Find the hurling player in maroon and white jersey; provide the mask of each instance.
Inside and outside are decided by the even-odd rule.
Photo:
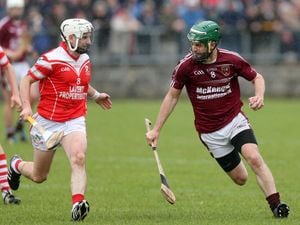
[[[21,102],[17,85],[14,71],[4,51],[0,45],[0,66],[1,72],[5,78],[6,78],[11,90],[12,95],[10,96],[10,100],[11,104],[10,107],[13,107],[12,108],[16,106],[19,111],[21,110]],[[11,189],[8,183],[8,178],[7,180],[8,173],[6,157],[6,155],[4,151],[2,146],[0,144],[0,186],[4,203],[5,204],[18,204],[20,203],[20,199],[16,197],[12,194]]]
[[[109,109],[113,106],[109,95],[105,93],[100,93],[90,85],[91,73],[91,63],[87,52],[92,42],[92,37],[94,29],[91,23],[84,19],[78,19],[74,18],[63,21],[60,27],[61,34],[63,41],[58,47],[42,55],[29,71],[27,76],[22,79],[20,87],[20,92],[23,108],[20,114],[21,118],[24,120],[33,113],[30,101],[30,95],[29,91],[32,84],[39,81],[40,93],[40,100],[37,107],[37,112],[34,116],[38,123],[44,127],[47,131],[63,131],[64,135],[60,143],[66,154],[70,163],[71,168],[72,220],[77,221],[83,220],[89,212],[89,205],[85,198],[85,194],[87,182],[87,178],[85,166],[85,154],[87,150],[86,125],[85,119],[87,108],[87,97],[91,98],[104,109]],[[20,157],[16,155],[11,159],[9,173],[9,184],[13,190],[19,189],[20,175],[22,175],[38,184],[46,180],[50,169],[55,150],[48,150],[45,145],[45,141],[37,129],[31,128],[30,132],[34,149],[34,161],[23,161]]]
[[[190,30],[188,34],[188,38],[191,43],[191,52],[184,57],[178,64],[173,72],[171,86],[162,103],[160,109],[156,122],[152,130],[146,133],[146,138],[149,145],[157,145],[160,132],[167,119],[175,107],[184,86],[185,87],[193,108],[195,119],[194,123],[197,131],[202,142],[216,160],[220,166],[237,185],[245,185],[248,175],[248,173],[243,162],[240,157],[241,154],[254,172],[259,186],[263,192],[275,217],[281,218],[288,217],[289,212],[289,208],[287,204],[281,202],[279,193],[276,188],[273,176],[270,170],[264,161],[259,151],[255,136],[248,120],[241,109],[243,104],[241,100],[238,77],[241,77],[251,82],[254,87],[254,96],[249,98],[249,105],[251,109],[258,110],[263,107],[265,86],[263,77],[244,59],[239,54],[224,49],[216,48],[220,38],[220,28],[214,21],[204,21],[195,24]]]
[[[6,0],[6,11],[7,15],[0,20],[0,44],[3,48],[6,53],[14,69],[16,76],[17,84],[19,84],[21,79],[25,76],[30,68],[30,66],[27,60],[28,53],[32,51],[32,47],[30,43],[31,39],[28,30],[27,24],[23,17],[25,4],[24,0]],[[23,121],[20,121],[18,117],[16,126],[14,123],[15,116],[13,111],[10,106],[10,99],[11,91],[8,84],[2,76],[2,90],[4,98],[4,120],[6,131],[6,138],[9,143],[14,143],[16,140],[16,134],[20,135],[20,141],[26,141],[26,137],[25,133],[23,129]],[[38,84],[36,83],[32,89],[32,95],[35,99],[38,98]]]

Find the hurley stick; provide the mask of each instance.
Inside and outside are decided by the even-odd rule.
[[[163,196],[170,204],[174,204],[176,200],[176,198],[174,194],[171,190],[170,187],[167,182],[166,176],[165,174],[161,163],[159,157],[157,150],[155,146],[151,146],[152,150],[154,154],[158,169],[160,176],[161,182],[161,186],[160,190]],[[151,130],[150,125],[151,127],[151,122],[149,119],[145,118],[145,123],[147,131],[149,131]]]
[[[26,119],[28,120],[33,127],[35,127],[42,136],[45,141],[46,147],[47,145],[48,150],[52,150],[53,149],[60,144],[60,142],[64,134],[64,132],[63,131],[59,132],[52,132],[48,131],[42,126],[33,118],[30,116],[29,115]]]

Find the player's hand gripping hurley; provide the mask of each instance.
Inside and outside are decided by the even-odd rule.
[[[47,145],[48,150],[52,150],[53,149],[60,144],[60,142],[64,134],[64,132],[63,131],[59,132],[52,132],[45,130],[46,129],[39,124],[38,124],[36,120],[30,116],[29,115],[26,119],[28,120],[33,127],[35,127],[42,136],[45,141],[46,147]]]
[[[174,194],[171,190],[169,185],[168,185],[166,177],[162,166],[160,160],[155,146],[153,146],[151,147],[154,154],[157,165],[159,171],[161,182],[161,186],[160,190],[163,196],[170,204],[174,204],[176,200],[176,198]],[[145,118],[145,123],[147,131],[149,131],[151,130],[150,125],[151,127],[151,122],[149,119]]]

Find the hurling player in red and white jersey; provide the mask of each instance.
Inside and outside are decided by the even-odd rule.
[[[10,86],[12,95],[10,96],[10,100],[11,104],[10,107],[17,107],[18,111],[22,110],[21,109],[21,102],[17,85],[14,71],[2,47],[0,45],[0,66],[1,72],[6,79],[7,77],[7,81]],[[5,204],[18,204],[20,203],[20,199],[14,196],[8,183],[8,178],[7,180],[8,172],[7,163],[6,159],[6,155],[4,151],[2,146],[0,144],[0,186],[4,203]]]
[[[30,96],[29,89],[32,84],[39,81],[40,95],[40,100],[37,107],[37,112],[34,116],[38,123],[44,127],[47,131],[63,131],[64,135],[60,143],[70,161],[71,171],[72,215],[72,220],[77,221],[83,220],[89,211],[89,205],[85,198],[85,194],[87,182],[87,177],[85,167],[85,154],[87,150],[86,125],[85,119],[87,108],[87,97],[91,98],[104,109],[109,109],[113,106],[109,95],[105,93],[100,93],[90,85],[91,73],[91,63],[87,52],[92,42],[92,37],[94,29],[91,23],[84,19],[79,19],[73,18],[64,20],[60,27],[61,35],[63,40],[58,47],[42,55],[33,66],[26,77],[22,79],[20,87],[20,92],[23,108],[20,114],[21,118],[24,120],[33,113],[30,101]],[[12,157],[10,165],[9,176],[9,183],[13,190],[19,189],[20,177],[22,175],[37,183],[40,183],[46,180],[50,169],[55,150],[48,150],[40,133],[35,128],[31,128],[30,132],[34,149],[34,161],[24,161],[18,156]]]
[[[28,70],[30,69],[30,65],[27,60],[27,57],[31,51],[32,53],[31,39],[25,19],[23,17],[25,4],[24,0],[6,0],[6,11],[7,15],[0,20],[0,44],[3,48],[11,63],[14,69],[16,76],[17,84],[19,84],[21,79],[26,75]],[[20,121],[18,117],[17,120],[16,125],[14,124],[15,118],[13,111],[10,106],[10,99],[11,91],[3,76],[2,77],[2,90],[4,98],[4,120],[6,132],[6,138],[9,143],[13,143],[17,140],[16,133],[20,136],[20,141],[26,141],[26,137],[25,133],[23,129],[23,121]],[[32,89],[32,95],[33,99],[38,99],[38,84],[36,83]]]
[[[251,82],[254,87],[254,96],[249,98],[249,105],[251,109],[258,110],[264,106],[264,95],[265,89],[264,78],[244,59],[239,54],[224,49],[216,48],[220,38],[220,29],[217,23],[213,21],[203,21],[193,25],[188,34],[188,38],[191,43],[191,52],[184,57],[178,64],[173,72],[171,86],[162,103],[160,109],[156,122],[152,130],[146,133],[146,138],[149,145],[157,145],[160,132],[167,119],[175,107],[184,86],[185,87],[193,108],[195,119],[195,127],[203,144],[204,144],[220,166],[237,185],[245,185],[248,175],[248,173],[243,162],[239,156],[242,155],[256,175],[257,181],[259,186],[263,192],[274,216],[280,218],[287,217],[289,213],[289,209],[288,205],[280,201],[280,196],[276,188],[273,176],[270,170],[264,161],[259,151],[255,136],[248,120],[242,110],[242,104],[238,79],[241,77]]]

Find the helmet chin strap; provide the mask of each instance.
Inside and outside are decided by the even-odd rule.
[[[210,46],[211,42],[210,40],[208,43],[208,48],[206,60],[211,56],[217,45],[216,44],[212,50],[211,48],[211,44]]]
[[[212,50],[210,43],[212,42],[210,40],[207,44],[207,52],[203,54],[201,54],[199,58],[197,55],[198,54],[193,54],[196,56],[192,57],[198,62],[204,63],[202,62],[204,62],[210,57],[214,50],[217,46],[216,44],[215,46]]]
[[[71,43],[68,41],[67,40],[68,47],[69,47],[71,51],[76,52],[80,54],[82,54],[87,53],[88,49],[85,49],[78,46],[79,39],[76,39],[75,47],[72,47]]]
[[[70,42],[65,36],[62,31],[61,29],[60,32],[60,33],[64,40],[67,44],[70,49],[70,50],[74,52],[75,51],[77,51],[79,39],[77,37],[76,40],[75,47],[72,47],[71,43]]]
[[[76,38],[75,48],[74,46],[73,48],[69,40],[67,41],[68,47],[69,47],[71,51],[76,51],[78,47],[78,44],[79,40],[80,39]]]
[[[207,50],[208,54],[210,54],[212,53],[211,45],[211,41],[208,41],[207,46],[208,52]]]

